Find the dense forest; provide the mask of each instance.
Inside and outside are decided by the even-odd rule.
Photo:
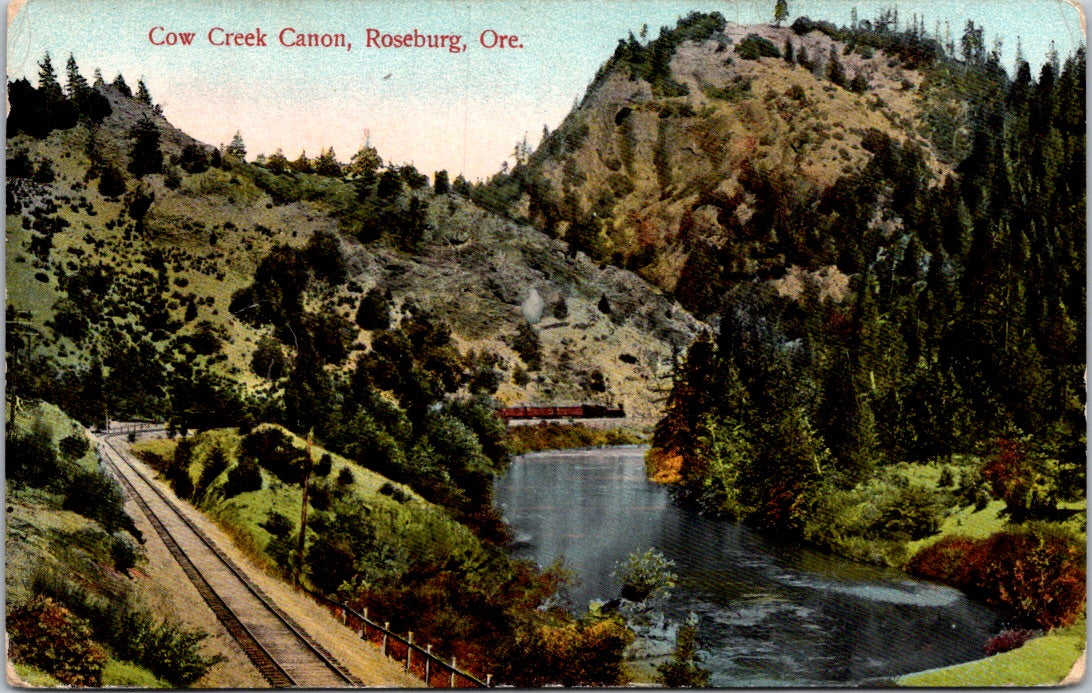
[[[955,174],[933,180],[915,149],[879,135],[866,141],[873,158],[859,174],[841,178],[820,197],[804,200],[771,186],[765,222],[799,264],[814,267],[833,264],[851,277],[851,300],[825,300],[814,281],[794,300],[763,284],[720,279],[726,290],[715,306],[718,328],[692,345],[678,372],[665,416],[657,426],[649,465],[674,480],[682,502],[751,522],[767,531],[866,556],[859,544],[920,538],[937,532],[945,504],[938,496],[900,478],[893,465],[901,461],[951,461],[962,454],[982,459],[951,482],[953,493],[971,503],[1001,498],[1013,523],[1055,517],[1059,501],[1081,499],[1085,488],[1084,350],[1085,280],[1085,55],[1083,49],[1062,62],[1052,53],[1035,80],[1022,58],[1012,78],[1000,67],[998,54],[983,51],[981,32],[969,24],[959,62],[935,49],[919,65],[927,80],[946,84],[971,96],[967,146],[952,151]],[[1073,545],[1063,541],[1048,561],[1068,563]],[[929,136],[953,137],[938,121]],[[869,35],[844,29],[837,31],[849,41]],[[910,45],[919,45],[916,29],[903,35]]]

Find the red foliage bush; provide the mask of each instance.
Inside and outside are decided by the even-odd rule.
[[[9,654],[12,660],[36,667],[48,673],[63,683],[73,686],[94,687],[101,686],[101,675],[106,656],[104,649],[92,640],[90,624],[50,598],[38,595],[29,604],[15,609],[8,615],[7,629],[11,639]]]
[[[913,556],[907,565],[907,570],[915,575],[934,580],[962,589],[967,589],[975,582],[976,576],[975,572],[976,562],[968,558],[980,551],[981,542],[962,536],[945,537],[933,544],[925,547]]]
[[[1039,524],[1032,524],[1022,529],[996,533],[985,539],[977,540],[961,537],[947,537],[921,550],[908,562],[907,569],[913,574],[943,582],[983,598],[989,603],[1007,608],[1022,621],[1047,629],[1071,624],[1083,611],[1086,598],[1085,582],[1086,572],[1084,546],[1063,530]]]
[[[987,560],[981,567],[980,585],[990,587],[992,600],[1014,610],[1017,615],[1044,628],[1052,628],[1071,624],[1083,610],[1086,598],[1086,569],[1084,547],[1064,532],[1049,527],[1033,526],[1023,531],[997,533],[988,538]]]
[[[1037,633],[1033,631],[1025,629],[1004,630],[989,640],[983,648],[984,653],[990,656],[1019,648],[1029,640],[1036,637]]]

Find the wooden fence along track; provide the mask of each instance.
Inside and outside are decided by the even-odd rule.
[[[363,685],[285,614],[225,555],[182,512],[174,503],[115,447],[110,439],[123,433],[106,433],[100,446],[102,457],[146,516],[167,547],[219,620],[270,684],[275,687],[330,688]]]

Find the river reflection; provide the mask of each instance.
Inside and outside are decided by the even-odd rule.
[[[574,610],[582,611],[589,600],[616,598],[620,587],[608,574],[633,551],[654,546],[675,562],[680,581],[663,609],[670,620],[683,621],[691,611],[699,615],[699,639],[714,686],[844,685],[870,678],[895,675],[981,658],[983,644],[1002,625],[999,615],[955,590],[911,579],[899,572],[865,566],[812,551],[777,544],[738,524],[704,518],[674,507],[663,488],[648,482],[644,476],[643,448],[628,448],[533,454],[520,457],[496,486],[496,498],[517,539],[517,553],[546,565],[560,557],[580,581],[568,591]]]

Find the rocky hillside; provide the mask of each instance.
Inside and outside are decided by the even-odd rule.
[[[623,40],[595,78],[577,108],[508,176],[498,176],[480,196],[591,254],[633,270],[701,313],[711,309],[721,288],[734,281],[778,277],[793,264],[816,270],[836,263],[846,273],[858,268],[845,247],[865,234],[862,228],[844,229],[814,215],[844,182],[862,174],[878,155],[906,159],[936,185],[950,172],[951,149],[966,147],[965,106],[927,65],[939,48],[925,38],[910,39],[877,26],[851,31],[801,18],[790,27],[733,25],[714,14],[692,14],[652,41]],[[890,230],[902,225],[900,218],[875,218],[867,225]],[[943,100],[947,120],[940,123],[937,103]],[[933,143],[947,137],[948,152]]]
[[[632,273],[567,255],[562,242],[483,210],[455,192],[435,193],[414,170],[385,169],[398,187],[390,206],[405,217],[412,208],[419,235],[410,248],[386,216],[373,224],[375,235],[361,234],[360,220],[375,210],[353,176],[274,170],[226,156],[173,127],[154,104],[136,99],[114,85],[99,83],[93,90],[105,97],[111,112],[100,122],[53,130],[41,138],[21,133],[9,138],[8,237],[9,314],[23,329],[13,346],[23,363],[87,374],[97,357],[105,362],[106,374],[133,372],[141,392],[127,399],[158,398],[177,360],[208,369],[255,392],[276,393],[281,383],[252,368],[256,348],[270,330],[241,320],[229,310],[232,295],[250,284],[261,261],[279,244],[302,250],[331,237],[345,271],[334,284],[308,295],[307,307],[328,306],[352,326],[363,296],[375,288],[390,302],[393,325],[418,308],[433,312],[451,328],[464,377],[506,404],[597,402],[624,406],[631,415],[650,416],[658,412],[674,352],[690,342],[700,325],[685,310]],[[164,164],[158,172],[132,171],[141,123],[151,123]],[[374,330],[353,328],[350,350],[356,355],[367,352]],[[166,365],[153,377],[140,365],[153,361]],[[49,378],[27,367],[26,378]],[[355,355],[340,366],[351,371]]]

